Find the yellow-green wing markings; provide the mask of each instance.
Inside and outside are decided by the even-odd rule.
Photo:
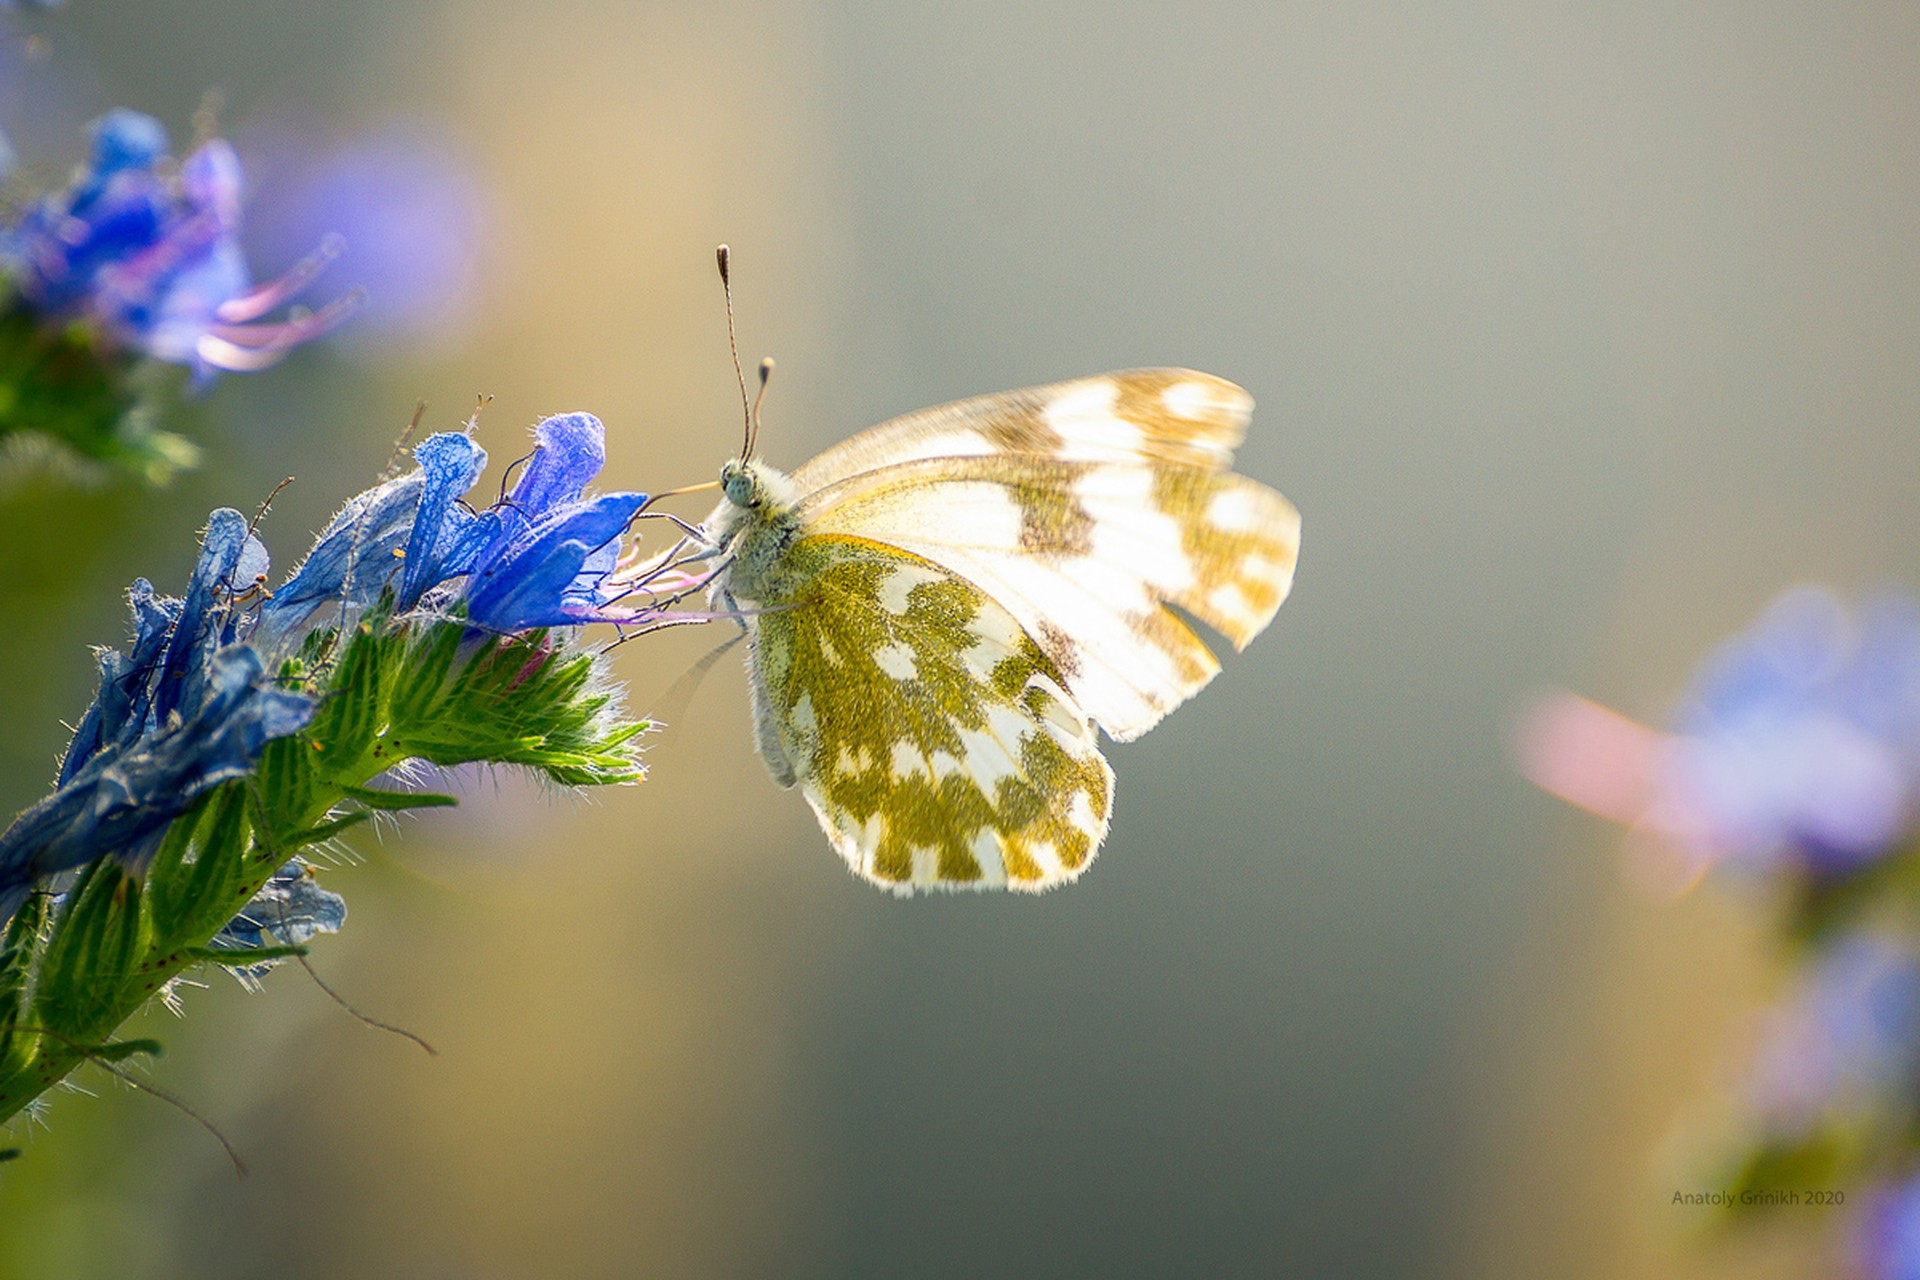
[[[859,875],[903,893],[922,887],[1042,889],[1073,878],[1088,864],[1105,833],[1111,809],[1112,774],[1097,750],[1094,730],[1066,692],[1060,670],[1009,614],[972,584],[918,557],[862,538],[808,535],[787,548],[783,576],[794,592],[758,617],[756,643],[765,715],[830,840]]]
[[[1152,471],[1152,506],[1175,522],[1193,569],[1189,587],[1169,597],[1173,603],[1225,635],[1239,651],[1270,623],[1290,591],[1297,561],[1300,521],[1297,510],[1278,493],[1237,473],[1168,467]]]
[[[829,449],[792,473],[801,492],[810,492],[857,474],[920,459],[1027,453],[1065,461],[1120,462],[1150,459],[1211,468],[1227,467],[1250,419],[1253,401],[1241,387],[1212,375],[1185,369],[1136,369],[1100,375],[1029,389],[976,397],[907,414],[868,429]]]
[[[1210,680],[1220,667],[1212,651],[1168,605],[1212,626],[1241,649],[1272,619],[1291,584],[1299,539],[1298,513],[1278,493],[1233,472],[1168,462],[1066,462],[1028,455],[922,459],[851,478],[803,499],[798,511],[809,529],[858,536],[896,546],[954,571],[1003,605],[1051,658],[1079,707],[1118,741],[1137,737]]]

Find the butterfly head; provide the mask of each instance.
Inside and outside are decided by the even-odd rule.
[[[721,544],[727,543],[735,533],[747,528],[771,527],[790,523],[791,512],[800,497],[797,488],[784,473],[755,459],[733,459],[723,465],[719,474],[724,501],[708,522],[709,533]]]
[[[763,468],[748,460],[736,459],[723,464],[720,474],[721,487],[726,499],[735,506],[748,511],[763,507],[768,500],[767,486],[761,474]]]

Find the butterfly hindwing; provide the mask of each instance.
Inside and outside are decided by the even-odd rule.
[[[920,557],[874,540],[810,532],[786,547],[780,580],[789,586],[756,618],[752,667],[763,751],[778,777],[784,769],[803,788],[831,842],[859,875],[900,892],[927,887],[1041,889],[1073,878],[1087,865],[1105,833],[1111,809],[1112,775],[1096,748],[1095,730],[1065,690],[1059,669],[1010,614],[973,583]]]

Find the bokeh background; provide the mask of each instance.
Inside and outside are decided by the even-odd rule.
[[[256,264],[271,271],[311,243],[315,202],[360,244],[326,279],[375,288],[364,320],[266,375],[228,378],[200,406],[209,464],[164,492],[11,475],[0,502],[0,809],[32,802],[92,688],[87,644],[119,642],[126,581],[181,582],[209,507],[254,505],[291,473],[264,530],[284,567],[341,499],[377,474],[418,396],[443,428],[491,393],[480,439],[504,463],[543,413],[588,408],[610,424],[609,485],[654,489],[706,479],[736,446],[738,416],[710,250],[732,242],[744,354],[778,356],[764,450],[789,466],[857,427],[926,403],[1138,363],[1189,363],[1242,381],[1261,402],[1241,468],[1287,492],[1306,517],[1300,582],[1271,632],[1148,739],[1116,750],[1118,824],[1090,876],[1047,898],[895,901],[853,881],[751,753],[740,670],[726,659],[654,742],[646,785],[580,800],[503,777],[474,779],[466,807],[359,840],[360,864],[328,874],[353,916],[314,961],[354,1005],[431,1039],[437,1058],[356,1022],[293,970],[252,996],[221,978],[133,1028],[170,1046],[149,1077],[216,1123],[247,1159],[245,1179],[181,1113],[93,1072],[0,1178],[0,1277],[910,1276],[1736,1276],[1825,1274],[1819,1218],[1777,1219],[1727,1242],[1671,1204],[1688,1116],[1713,1100],[1779,960],[1764,945],[1765,906],[1715,889],[1657,902],[1621,876],[1617,836],[1531,792],[1510,766],[1512,718],[1537,689],[1566,684],[1657,722],[1705,647],[1804,578],[1852,590],[1920,580],[1920,309],[1920,11],[1903,4],[1104,3],[433,3],[71,0],[14,24],[52,44],[0,86],[5,129],[49,181],[77,156],[80,123],[121,102],[187,126],[209,88],[256,182]],[[676,633],[618,652],[635,705],[653,708],[713,638]],[[413,252],[381,249],[397,219]]]

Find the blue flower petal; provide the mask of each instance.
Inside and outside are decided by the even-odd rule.
[[[415,449],[416,470],[357,495],[329,522],[304,562],[263,607],[261,642],[275,651],[324,604],[363,609],[374,605],[391,585],[401,610],[416,607],[424,593],[448,578],[466,572],[478,545],[493,535],[494,523],[476,517],[455,504],[485,466],[486,452],[461,433],[435,433]]]
[[[536,449],[515,486],[505,510],[509,512],[536,515],[579,498],[586,485],[596,478],[604,465],[604,427],[592,414],[570,413],[547,418],[535,430]]]
[[[153,716],[162,723],[173,713],[198,701],[211,647],[221,641],[213,626],[212,609],[232,595],[234,574],[247,548],[249,533],[246,518],[233,509],[218,509],[210,515],[201,550],[162,662]]]
[[[210,947],[257,949],[277,945],[300,946],[319,933],[338,933],[348,915],[345,900],[338,894],[319,887],[311,867],[297,858],[284,863],[240,912],[209,941]],[[243,976],[257,976],[271,966],[272,962],[238,968]]]
[[[210,787],[250,772],[266,742],[304,728],[315,710],[311,698],[271,686],[258,653],[244,645],[212,654],[204,685],[206,697],[182,718],[134,741],[100,749],[52,794],[25,812],[0,837],[0,919],[10,914],[33,883],[43,877],[109,856],[150,849],[149,840]]]
[[[600,587],[618,557],[620,536],[647,499],[642,493],[610,493],[569,507],[534,524],[496,559],[472,575],[467,595],[469,618],[477,625],[500,632],[604,620],[596,610],[607,601]]]
[[[630,620],[633,611],[607,608],[617,593],[606,584],[619,559],[624,531],[646,503],[645,494],[621,492],[585,499],[581,493],[604,465],[604,428],[592,414],[574,413],[548,418],[535,429],[537,448],[511,495],[488,513],[497,521],[495,533],[473,557],[466,592],[469,618],[481,628],[508,633],[539,627]]]
[[[450,569],[447,563],[471,557],[473,515],[455,506],[455,501],[471,487],[485,466],[487,453],[464,434],[449,432],[432,435],[414,451],[423,474],[423,487],[405,550],[405,562],[398,602],[402,611],[415,607],[425,592],[456,572],[464,572],[464,566]]]

